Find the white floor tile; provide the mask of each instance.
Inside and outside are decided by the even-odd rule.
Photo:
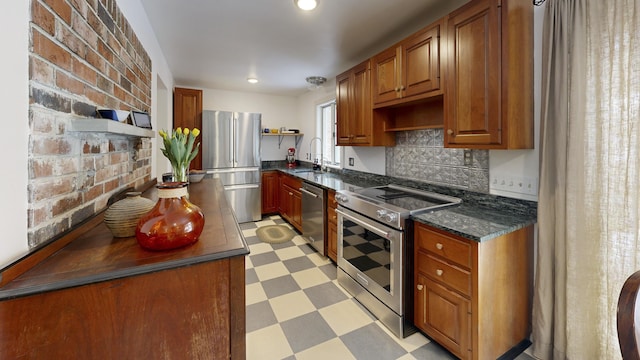
[[[268,299],[261,284],[259,283],[255,283],[247,285],[245,290],[246,294],[246,305],[254,304],[262,301],[266,301]]]
[[[285,248],[276,250],[275,252],[279,259],[282,260],[286,260],[303,256],[305,256],[305,253],[297,246],[293,246]]]
[[[276,262],[278,263],[273,263],[256,267],[254,269],[259,280],[263,281],[275,278],[289,274],[289,272],[282,262]]]
[[[257,244],[251,245],[250,250],[250,255],[265,253],[273,251],[273,249],[270,244],[266,243],[261,243]]]
[[[310,301],[303,291],[297,291],[295,292],[280,296],[269,300],[271,306],[278,322],[282,322],[308,313],[316,310],[315,306]]]
[[[317,268],[311,268],[306,270],[300,271],[292,274],[292,276],[299,286],[303,289],[329,282],[330,280],[323,271]]]
[[[296,360],[324,360],[333,359],[348,360],[352,359],[355,360],[355,358],[341,340],[337,338],[335,338],[328,341],[296,354]]]
[[[251,332],[246,335],[247,351],[247,360],[283,359],[294,354],[283,332],[278,324],[276,324],[271,326]]]
[[[369,324],[373,322],[373,319],[366,314],[355,304],[353,300],[349,299],[319,310],[320,313],[338,336],[340,336]]]

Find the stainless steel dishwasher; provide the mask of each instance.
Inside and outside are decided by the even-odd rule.
[[[326,203],[323,189],[304,181],[300,189],[302,196],[302,237],[321,254],[325,257],[325,240],[324,242],[325,223]]]

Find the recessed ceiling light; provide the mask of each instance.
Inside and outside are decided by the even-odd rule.
[[[311,10],[315,9],[317,5],[317,1],[315,0],[294,0],[294,2],[300,9],[308,11]]]
[[[247,78],[247,81],[252,84],[258,83],[258,79],[257,78],[249,77],[251,78]]]

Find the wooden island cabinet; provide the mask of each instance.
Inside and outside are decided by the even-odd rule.
[[[480,242],[463,238],[421,223],[416,223],[414,238],[414,323],[423,332],[461,359],[485,360],[498,358],[507,353],[519,353],[530,344],[528,337],[531,330],[531,315],[533,284],[533,226],[528,226],[496,238]]]
[[[295,177],[282,173],[279,176],[280,181],[279,210],[280,215],[295,227],[298,231],[302,232],[302,200],[300,188],[302,187],[302,181]]]
[[[275,170],[269,171],[263,171],[261,177],[261,198],[262,214],[264,215],[278,212],[279,204],[279,172]]]
[[[0,359],[245,359],[245,256],[248,250],[230,206],[226,201],[222,184],[216,179],[205,179],[189,186],[190,201],[200,207],[205,215],[205,227],[197,243],[184,248],[160,252],[150,252],[141,248],[134,237],[114,238],[104,224],[101,213],[80,227],[1,270],[0,287]],[[156,189],[145,191],[144,196],[156,200]]]

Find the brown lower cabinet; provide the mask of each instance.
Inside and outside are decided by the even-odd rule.
[[[267,214],[274,213],[278,212],[279,196],[279,171],[263,171],[261,177],[262,181],[261,184],[262,210],[262,214]]]
[[[420,330],[461,359],[495,359],[527,342],[531,327],[531,316],[533,276],[533,225],[483,242],[472,241],[417,222],[415,228],[414,313],[414,323]]]
[[[337,207],[337,203],[335,199],[335,191],[330,189],[327,192],[327,215],[326,213],[327,221],[327,256],[335,262],[337,262],[337,215],[335,211]]]
[[[301,204],[302,202],[300,189],[302,185],[302,181],[292,176],[287,175],[283,173],[279,174],[280,189],[279,194],[279,212],[281,216],[295,227],[298,231],[302,232],[302,209]]]

